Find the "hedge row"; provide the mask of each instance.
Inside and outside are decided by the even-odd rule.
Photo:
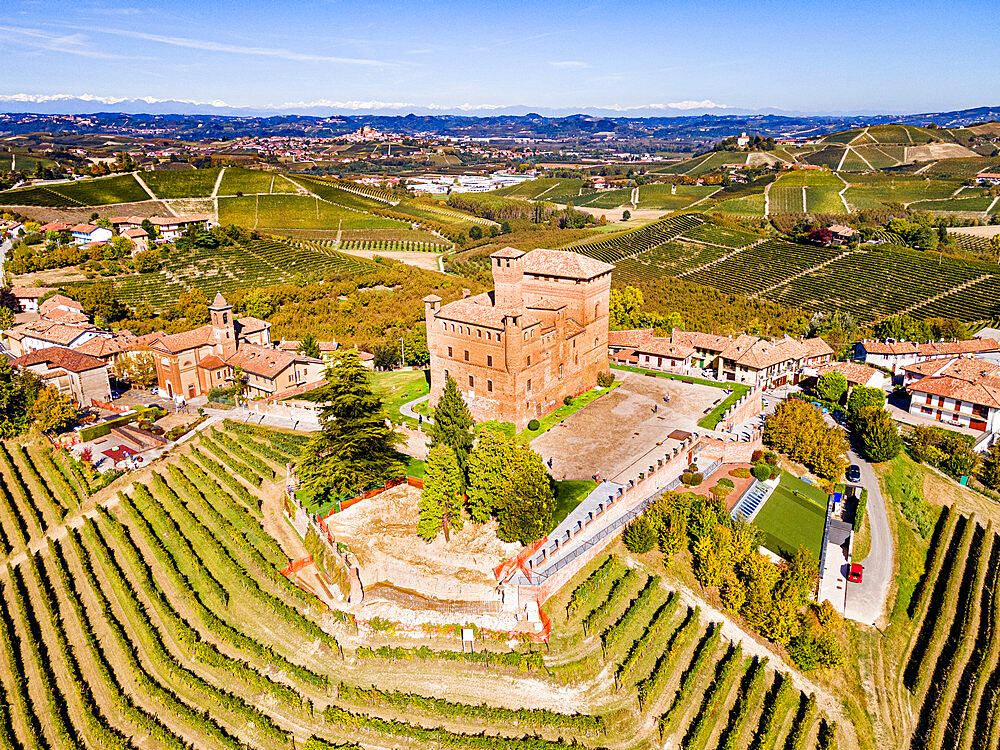
[[[694,688],[696,679],[700,677],[701,670],[713,653],[721,638],[721,627],[713,623],[698,645],[687,667],[681,676],[679,685],[669,708],[666,713],[662,715],[659,721],[659,730],[661,739],[677,717],[687,698]]]
[[[250,452],[245,449],[239,444],[231,436],[213,427],[212,438],[220,443],[224,448],[243,461],[267,480],[272,481],[276,478],[276,473],[272,467],[258,455]]]
[[[90,738],[103,748],[134,748],[132,742],[121,732],[110,724],[97,703],[90,685],[83,676],[76,654],[67,637],[63,618],[55,608],[56,596],[47,575],[34,554],[29,554],[27,566],[40,591],[39,599],[52,626],[58,648],[69,676],[69,680],[83,708],[82,714]],[[47,658],[47,647],[39,630],[34,634],[40,642],[37,647],[40,656],[44,661],[45,667],[41,671],[45,678],[55,681],[51,661]],[[19,570],[14,569],[21,590],[25,596],[24,603],[30,607],[30,602]]]
[[[264,438],[274,447],[293,457],[297,457],[309,439],[308,436],[281,432],[258,426],[226,419],[224,425],[226,429],[240,433]]]
[[[53,733],[60,748],[78,748],[82,750],[86,747],[85,740],[79,734],[69,718],[67,702],[59,687],[54,673],[52,660],[41,632],[41,628],[30,603],[30,598],[19,567],[8,565],[8,573],[11,579],[11,588],[15,608],[18,612],[22,630],[25,635],[25,641],[39,677],[46,710],[45,727]]]
[[[740,684],[734,705],[730,711],[728,722],[721,735],[717,750],[736,750],[736,744],[739,740],[743,730],[749,710],[752,698],[762,686],[766,675],[766,666],[769,659],[762,659],[754,658],[750,667]]]
[[[810,694],[807,698],[803,695],[791,729],[785,743],[786,750],[802,750],[813,716],[816,711],[816,699],[814,694]]]
[[[5,513],[10,516],[15,526],[15,532],[23,546],[27,546],[28,538],[25,524],[18,510],[4,478],[0,472],[0,513]],[[13,548],[5,527],[0,516],[0,557],[6,557],[12,552]]]
[[[365,729],[381,735],[389,735],[395,737],[403,737],[423,743],[433,743],[437,748],[457,747],[487,750],[554,750],[558,748],[581,747],[575,743],[555,742],[536,736],[528,736],[513,738],[490,735],[483,733],[475,734],[455,733],[440,727],[429,728],[393,720],[388,720],[357,713],[353,713],[341,708],[330,706],[324,712],[324,717],[328,722],[357,729]]]
[[[658,658],[649,676],[640,681],[637,685],[638,700],[640,707],[652,702],[658,696],[666,681],[674,671],[678,654],[698,630],[699,626],[700,607],[693,610],[689,608],[683,622],[673,634],[664,650]]]
[[[169,627],[177,640],[194,659],[231,675],[252,691],[268,694],[278,700],[296,707],[308,706],[308,701],[304,701],[297,691],[260,673],[247,662],[221,653],[214,644],[204,641],[199,632],[194,628],[176,611],[163,590],[155,580],[149,565],[124,526],[104,508],[99,507],[98,511],[105,522],[106,527],[117,544],[117,549],[124,554],[146,596],[158,611],[164,627]]]
[[[57,462],[53,458],[51,449],[47,448],[41,452],[41,462],[47,469],[62,495],[61,505],[67,507],[65,500],[77,508],[81,505],[82,498],[73,483],[70,471],[66,468],[62,462]]]
[[[742,664],[742,647],[739,643],[730,645],[726,653],[717,665],[715,677],[705,692],[700,709],[695,715],[688,728],[680,746],[685,749],[697,746],[709,720],[715,720],[720,701],[724,700],[728,692],[730,680]]]
[[[102,619],[111,631],[125,657],[130,675],[143,693],[192,726],[195,730],[216,741],[231,750],[243,750],[243,744],[213,719],[209,713],[195,710],[179,699],[174,693],[146,671],[138,656],[139,648],[124,629],[101,586],[88,553],[84,548],[79,531],[69,528],[68,538],[80,562],[89,585],[98,601]],[[160,662],[171,673],[181,677],[180,668],[167,654],[168,662]],[[159,661],[160,651],[143,648],[150,660]]]
[[[263,661],[286,671],[305,682],[318,687],[327,687],[328,678],[289,661],[269,647],[247,636],[241,631],[224,621],[205,605],[189,578],[182,573],[173,551],[163,547],[152,526],[127,500],[123,500],[122,506],[127,512],[146,543],[152,548],[155,555],[181,595],[185,596],[193,610],[198,614],[204,627],[219,639],[228,643],[238,650],[250,652]],[[198,560],[197,567],[202,565]]]
[[[153,623],[152,613],[136,594],[127,578],[117,557],[105,540],[101,531],[91,518],[86,518],[84,527],[92,542],[92,550],[96,553],[122,607],[132,613],[134,624],[147,656],[160,664],[176,679],[191,689],[200,692],[222,710],[239,717],[240,722],[251,722],[264,736],[287,745],[289,735],[273,722],[271,718],[236,695],[214,685],[185,667],[169,652],[159,630]],[[192,658],[209,661],[213,658],[206,649],[198,649],[197,633],[190,629],[183,631],[178,627],[176,634],[181,645],[187,649]],[[239,664],[229,664],[236,679],[247,679]],[[212,665],[220,667],[225,661],[224,657]],[[161,614],[169,614],[167,605]],[[144,571],[137,570],[141,577]],[[155,589],[149,588],[147,595]]]
[[[925,570],[918,583],[909,603],[908,615],[911,620],[919,613],[923,611],[927,597],[938,572],[943,562],[944,545],[950,537],[957,519],[951,512],[951,506],[945,505],[941,511],[925,557]]]
[[[56,498],[48,484],[43,479],[32,459],[23,445],[18,445],[17,450],[28,474],[33,478],[39,489],[43,497],[48,503],[53,514],[60,523],[64,519],[68,512],[68,506]]]
[[[339,652],[340,648],[335,638],[324,631],[314,622],[279,598],[261,589],[256,580],[232,557],[230,553],[209,528],[201,524],[196,516],[159,474],[153,474],[153,485],[168,499],[170,507],[162,505],[166,511],[181,528],[197,531],[200,540],[199,549],[212,548],[217,558],[252,596],[290,624],[298,627],[307,634]]]
[[[12,456],[4,443],[0,441],[0,455],[5,463],[14,482],[17,487],[23,501],[23,506],[27,509],[38,535],[43,534],[46,527],[32,494],[27,487],[19,469],[15,464]]]
[[[99,676],[107,691],[115,708],[130,722],[159,743],[175,750],[183,750],[192,747],[174,733],[155,716],[136,704],[132,696],[123,690],[111,667],[103,647],[94,632],[92,623],[87,617],[74,579],[70,576],[65,559],[60,548],[50,539],[48,543],[49,553],[67,600],[73,610]]]
[[[542,654],[538,652],[524,654],[517,652],[498,653],[487,651],[472,653],[444,650],[435,650],[425,646],[417,647],[404,647],[382,646],[374,649],[362,646],[355,649],[354,656],[361,659],[378,658],[393,661],[440,659],[448,661],[466,662],[491,667],[504,667],[517,669],[524,672],[544,671],[544,663]]]
[[[120,504],[137,518],[142,518],[145,523],[152,527],[154,519],[160,530],[155,536],[151,547],[154,553],[161,557],[165,554],[176,555],[173,547],[168,548],[164,543],[163,539],[169,539],[172,543],[181,546],[180,554],[198,569],[200,589],[209,591],[224,607],[228,607],[229,593],[207,566],[201,564],[202,557],[197,554],[187,537],[173,519],[153,496],[145,485],[135,484],[133,488],[133,493],[130,499],[122,493],[118,495]],[[187,581],[195,590],[194,581]]]
[[[649,649],[653,641],[665,633],[669,627],[679,601],[679,596],[676,592],[672,592],[667,600],[656,612],[642,634],[633,643],[617,670],[615,676],[616,685],[621,685],[641,658]]]
[[[765,696],[762,710],[757,729],[753,736],[749,750],[762,750],[773,747],[774,734],[776,730],[779,717],[779,709],[783,707],[792,693],[791,681],[789,677],[780,673],[776,673],[774,681],[770,690]]]
[[[567,619],[572,618],[583,604],[588,600],[611,574],[615,567],[615,558],[609,556],[595,571],[573,590],[567,605]]]
[[[352,703],[406,710],[414,709],[447,717],[458,717],[511,725],[529,725],[539,727],[571,728],[590,733],[597,733],[605,730],[602,717],[583,714],[564,714],[542,709],[514,709],[492,706],[486,704],[474,705],[395,691],[383,691],[376,687],[364,688],[341,683],[338,690],[338,698]]]
[[[223,466],[196,448],[192,452],[206,468],[222,480],[225,485],[252,511],[259,517],[261,513],[262,499],[255,495]],[[181,455],[180,460],[182,465],[188,468],[195,466],[194,462],[187,456]]]
[[[6,737],[13,738],[8,746],[12,748],[21,747],[12,727],[9,706],[16,705],[26,722],[30,734],[37,738],[40,746],[46,747],[47,743],[38,718],[39,712],[35,709],[22,656],[21,639],[18,635],[1,586],[0,587],[0,646],[3,650],[8,671],[4,680],[0,680],[0,695],[2,706],[0,710],[0,738]],[[8,702],[8,695],[3,688],[4,681],[11,682],[13,702]]]
[[[596,604],[592,610],[583,618],[582,625],[585,636],[589,634],[593,625],[605,619],[635,585],[642,574],[628,567],[621,577],[613,581],[604,598]]]
[[[200,439],[200,445],[205,447],[217,456],[224,464],[229,469],[236,472],[252,486],[256,488],[261,488],[264,480],[263,476],[251,467],[243,463],[237,459],[209,436],[202,432]]]
[[[653,598],[660,589],[659,585],[660,579],[657,575],[647,579],[643,588],[631,602],[616,622],[607,627],[601,634],[600,638],[605,654],[625,635],[639,617],[643,609]]]

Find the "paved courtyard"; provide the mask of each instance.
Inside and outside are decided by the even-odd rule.
[[[626,481],[647,468],[650,464],[680,442],[667,437],[674,430],[703,433],[707,432],[696,424],[714,404],[727,396],[723,389],[616,370],[615,377],[624,381],[621,386],[582,409],[534,440],[531,445],[545,460],[552,459],[552,475],[558,479],[587,479],[599,472],[602,479],[618,482]],[[671,397],[668,405],[664,400],[665,395]]]

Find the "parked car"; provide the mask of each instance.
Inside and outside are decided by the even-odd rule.
[[[848,581],[854,583],[861,583],[863,579],[863,575],[864,567],[858,563],[852,563],[848,575]]]
[[[850,465],[846,471],[846,478],[848,482],[855,483],[860,482],[861,476],[860,467],[856,465]]]
[[[158,397],[162,395],[161,391],[158,387],[154,386],[149,389],[150,394]]]

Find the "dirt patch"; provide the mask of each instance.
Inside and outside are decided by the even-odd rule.
[[[34,286],[57,287],[67,282],[85,280],[86,276],[78,267],[72,266],[28,273],[13,277],[13,286]]]
[[[951,233],[958,234],[963,234],[977,237],[990,238],[996,235],[1000,234],[1000,226],[979,226],[975,227],[969,227],[951,228],[947,230]]]
[[[212,215],[214,221],[218,220],[214,199],[208,198],[186,198],[184,199],[173,199],[166,201],[167,205],[179,215],[192,214],[208,214]]]
[[[116,216],[137,216],[146,217],[170,215],[165,205],[160,201],[151,201],[111,204],[94,207],[64,208],[25,206],[21,206],[11,209],[22,215],[43,223],[58,221],[69,223],[76,223],[89,220],[92,213],[97,212],[101,218],[108,218]]]
[[[497,597],[494,567],[514,553],[520,545],[503,543],[496,536],[495,522],[479,525],[467,521],[462,529],[451,532],[450,541],[446,542],[442,533],[429,544],[416,535],[419,512],[420,491],[407,485],[402,485],[358,504],[327,519],[327,524],[337,541],[347,545],[357,560],[362,583],[367,587],[382,582],[435,599],[458,599],[470,601],[495,601]]]
[[[647,469],[652,458],[660,457],[680,443],[667,437],[675,428],[703,434],[707,431],[698,427],[697,422],[714,403],[725,396],[723,389],[657,377],[649,377],[636,373],[616,371],[615,376],[623,381],[622,385],[588,405],[534,440],[531,445],[545,460],[552,458],[552,473],[558,479],[588,479],[596,473],[613,481],[626,480]],[[664,400],[669,395],[669,404]]]
[[[341,250],[343,253],[363,258],[370,259],[376,256],[397,260],[411,266],[433,271],[438,271],[440,254],[431,252],[411,251],[382,251],[360,250]]]
[[[906,162],[929,161],[941,159],[978,157],[977,153],[963,146],[956,144],[929,144],[921,146],[906,147]]]
[[[923,495],[931,504],[951,506],[956,510],[968,513],[975,513],[980,523],[984,525],[991,521],[996,525],[1000,525],[1000,505],[990,499],[972,490],[963,487],[931,467],[924,467],[926,471],[923,483]]]

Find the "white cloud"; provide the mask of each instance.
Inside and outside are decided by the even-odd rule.
[[[572,60],[566,60],[562,61],[550,61],[549,65],[556,68],[575,69],[585,68],[589,67],[588,63],[582,61]]]
[[[87,37],[82,34],[54,34],[37,29],[13,26],[0,25],[0,32],[8,32],[16,36],[18,42],[36,49],[97,59],[128,59],[124,56],[112,53],[91,46]]]
[[[323,62],[364,66],[389,67],[399,65],[397,63],[378,60],[313,54],[284,49],[227,44],[213,41],[115,29],[105,29],[103,32],[178,47],[215,52],[276,58],[299,62]]]

